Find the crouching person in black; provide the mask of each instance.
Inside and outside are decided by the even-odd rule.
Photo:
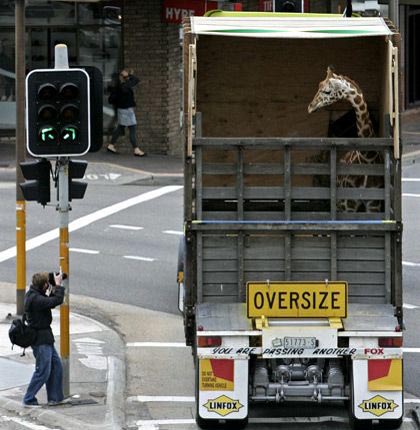
[[[25,296],[24,303],[24,307],[29,325],[37,331],[36,341],[32,347],[36,363],[35,370],[32,377],[23,400],[24,407],[39,407],[36,395],[43,385],[46,385],[48,404],[53,405],[58,404],[63,401],[64,397],[63,392],[63,370],[61,360],[54,346],[54,336],[51,328],[52,318],[51,309],[62,304],[64,299],[64,287],[62,287],[62,274],[54,275],[55,286],[53,287],[49,282],[49,272],[41,272],[33,275],[32,280],[32,284]]]

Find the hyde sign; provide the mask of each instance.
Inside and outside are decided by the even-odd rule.
[[[218,5],[217,1],[193,0],[164,0],[163,11],[163,21],[168,23],[181,24],[184,17],[195,16],[200,16],[204,15],[207,11],[217,9]]]

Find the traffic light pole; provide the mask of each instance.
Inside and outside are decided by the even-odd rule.
[[[69,265],[69,233],[68,229],[69,221],[69,159],[66,157],[61,157],[57,159],[58,167],[58,186],[59,194],[58,209],[60,217],[60,228],[59,232],[60,252],[60,266],[62,271],[68,275],[67,279],[63,281],[65,287],[65,295],[63,304],[60,307],[60,351],[63,367],[63,389],[65,398],[70,395],[70,332],[69,328],[70,324],[70,311],[69,288],[70,284],[69,280],[70,276]],[[66,45],[56,45],[55,50],[55,69],[68,69],[68,54]]]
[[[15,58],[16,80],[16,163],[16,251],[17,255],[16,260],[16,311],[17,315],[23,315],[24,309],[24,299],[26,284],[26,206],[22,191],[19,185],[23,180],[23,176],[21,170],[18,166],[25,158],[25,0],[16,0],[15,5]]]
[[[62,272],[69,274],[69,233],[68,229],[69,221],[69,165],[68,158],[62,157],[57,160],[58,166],[58,187],[59,191],[58,208],[60,219],[59,239],[60,249],[60,265]],[[69,298],[69,277],[63,281],[65,288],[65,294],[64,301],[60,308],[60,350],[63,367],[63,384],[64,396],[67,397],[70,395],[70,345],[69,318],[70,303]]]

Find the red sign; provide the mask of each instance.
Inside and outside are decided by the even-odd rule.
[[[204,15],[207,11],[211,10],[218,9],[218,1],[194,0],[164,0],[163,11],[163,21],[169,23],[181,23],[184,17],[193,16],[200,16]]]

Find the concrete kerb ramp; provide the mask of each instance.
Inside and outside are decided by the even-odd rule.
[[[29,417],[44,425],[65,430],[72,430],[80,428],[87,430],[121,430],[125,425],[125,390],[126,384],[125,345],[116,331],[92,318],[71,312],[74,330],[70,327],[72,345],[78,339],[88,347],[95,346],[95,341],[106,346],[103,353],[105,357],[100,357],[106,360],[106,370],[101,367],[94,369],[95,365],[86,368],[90,356],[84,356],[90,352],[76,350],[71,355],[71,359],[76,357],[78,352],[81,358],[71,363],[70,368],[71,394],[70,404],[53,408],[46,407],[34,409],[24,408],[21,402],[25,385],[20,380],[17,387],[11,387],[0,392],[0,409],[11,412],[24,418]],[[0,315],[1,325],[5,325],[0,332],[2,344],[6,344],[6,348],[11,347],[7,334],[10,319],[6,319],[7,314],[15,311],[16,290],[14,284],[0,282],[0,301],[2,313],[6,315]],[[5,362],[13,363],[22,366],[19,347],[12,354],[3,349],[0,353]],[[98,381],[105,383],[106,387],[100,395],[104,399],[104,403],[95,401],[93,397],[95,388],[101,385]],[[79,304],[82,309],[86,299],[82,296],[71,295],[72,309],[77,309]],[[59,316],[54,315],[56,336]],[[88,298],[91,307],[95,299]],[[34,363],[34,359],[27,359],[26,363]],[[45,396],[43,388],[40,393],[40,397]]]

